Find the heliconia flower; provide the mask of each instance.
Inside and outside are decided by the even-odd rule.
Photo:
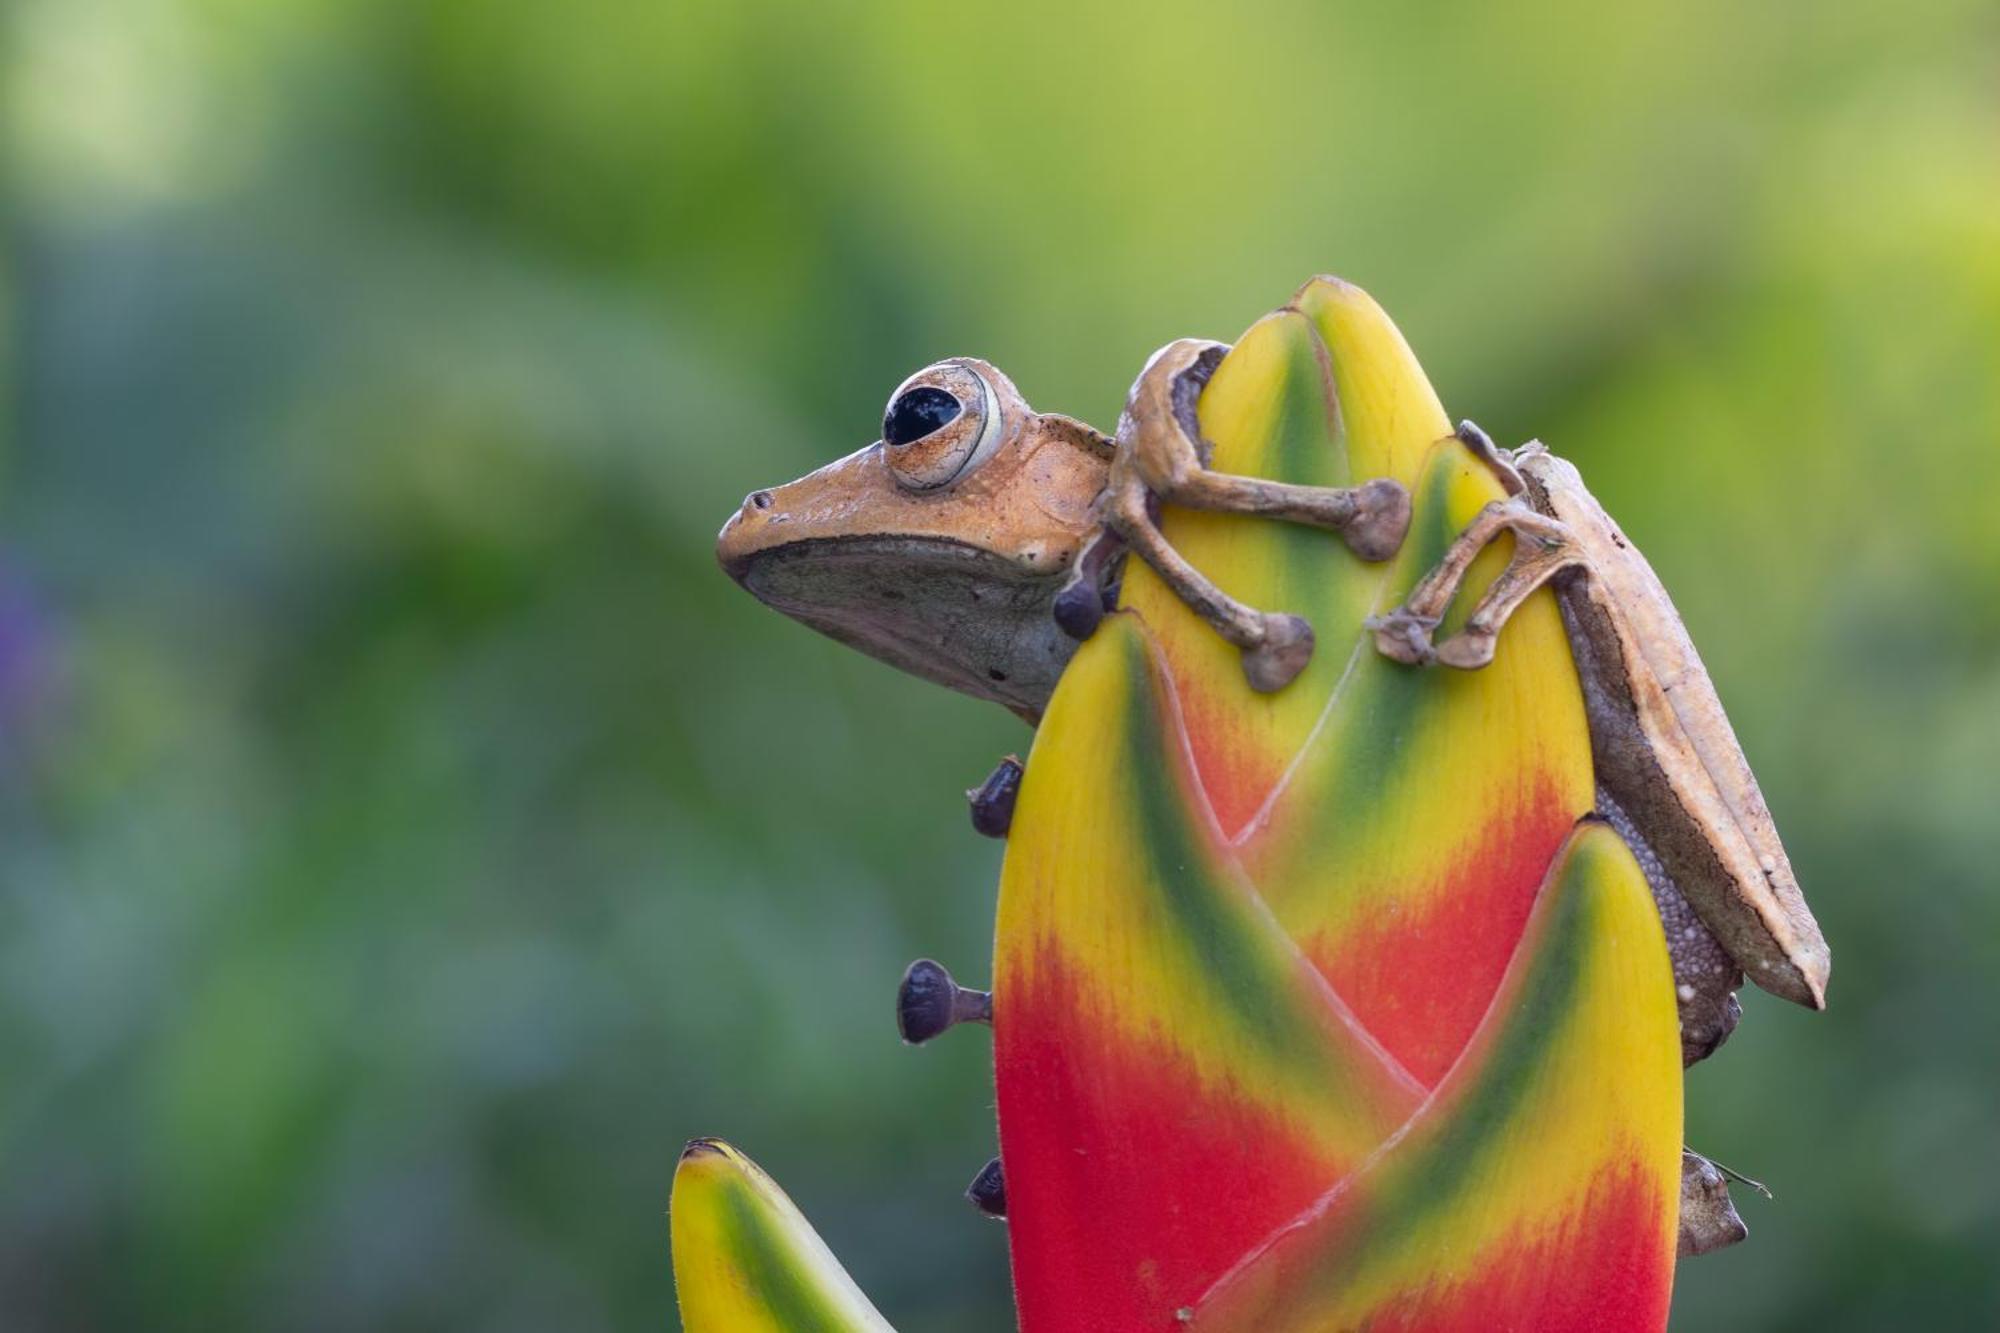
[[[994,974],[995,1071],[1017,1301],[1026,1333],[1170,1327],[1246,1307],[1245,1291],[1324,1260],[1349,1305],[1330,1304],[1310,1282],[1283,1282],[1246,1328],[1452,1328],[1450,1307],[1421,1305],[1421,1292],[1473,1290],[1468,1245],[1494,1228],[1524,1242],[1505,1259],[1532,1309],[1545,1290],[1531,1260],[1577,1275],[1586,1254],[1538,1249],[1549,1210],[1584,1206],[1620,1239],[1618,1292],[1577,1326],[1619,1330],[1662,1327],[1674,1256],[1681,1120],[1675,1006],[1664,939],[1642,877],[1621,845],[1595,850],[1600,893],[1631,901],[1589,917],[1593,938],[1546,928],[1559,853],[1593,803],[1590,740],[1559,614],[1544,592],[1513,618],[1493,665],[1480,672],[1412,670],[1375,654],[1363,621],[1394,605],[1500,486],[1461,444],[1397,330],[1364,293],[1320,279],[1245,334],[1211,378],[1197,409],[1215,470],[1330,486],[1390,475],[1412,491],[1412,535],[1388,565],[1363,565],[1332,534],[1243,516],[1167,511],[1163,532],[1198,568],[1250,605],[1305,615],[1320,638],[1307,672],[1275,696],[1249,691],[1238,656],[1138,562],[1128,563],[1120,613],[1080,650],[1057,689],[1026,766],[1002,878]],[[1494,1069],[1492,1051],[1589,1067],[1562,1088],[1587,1100],[1536,1105],[1549,1145],[1585,1182],[1526,1188],[1506,1125],[1485,1124],[1484,1156],[1455,1145],[1454,1122],[1494,1114],[1496,1080],[1519,1101],[1526,1074]],[[1576,967],[1617,924],[1617,941],[1653,964],[1603,976],[1590,996],[1652,1042],[1653,1065],[1632,1073],[1633,1040],[1517,1023],[1547,967]],[[1327,1229],[1344,1237],[1396,1234],[1394,1255],[1357,1266],[1318,1238]],[[1505,549],[1485,555],[1463,604],[1506,562]],[[1437,1162],[1465,1170],[1450,1193],[1436,1189]],[[1203,1296],[1232,1273],[1215,1315],[1203,1315]],[[1636,1105],[1617,1100],[1612,1085],[1632,1078]],[[1251,1261],[1289,1227],[1302,1237]]]
[[[1591,1330],[1654,1333],[1664,1328],[1675,1257],[1682,1117],[1678,1020],[1665,938],[1642,872],[1616,833],[1590,817],[1595,782],[1579,684],[1552,596],[1538,591],[1506,626],[1493,664],[1476,672],[1403,667],[1377,654],[1364,622],[1395,605],[1500,486],[1460,442],[1409,349],[1383,312],[1358,288],[1319,278],[1247,332],[1212,375],[1197,408],[1215,470],[1333,487],[1392,476],[1412,493],[1411,534],[1392,561],[1365,565],[1333,534],[1265,519],[1167,509],[1162,531],[1194,565],[1251,606],[1306,616],[1318,640],[1306,672],[1275,695],[1250,690],[1239,657],[1136,560],[1128,561],[1119,605],[1069,663],[1037,731],[1013,812],[997,919],[991,1010],[1008,1233],[1022,1333],[1122,1333],[1126,1330]],[[785,1228],[723,1230],[713,1186],[683,1231],[691,1161],[676,1186],[674,1249],[689,1333],[768,1328],[881,1328],[880,1321],[769,1182],[734,1155],[723,1158]],[[846,1294],[850,1322],[772,1324],[770,1290]],[[1459,604],[1468,607],[1510,555],[1505,540],[1482,554]],[[744,1236],[790,1236],[760,1249]]]

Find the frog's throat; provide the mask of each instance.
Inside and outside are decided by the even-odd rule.
[[[724,570],[762,602],[817,631],[910,674],[1004,706],[1032,722],[1039,717],[1077,644],[1054,621],[1053,603],[1068,571],[1029,571],[1015,560],[954,540],[929,537],[871,536],[809,538],[723,560]]]

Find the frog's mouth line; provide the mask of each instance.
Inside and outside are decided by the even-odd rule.
[[[1038,716],[1076,645],[1055,624],[1051,607],[1068,571],[1033,574],[1007,558],[948,538],[870,536],[809,538],[726,559],[722,568],[758,600],[817,631],[899,669],[973,696],[998,702],[1026,717]]]
[[[1007,564],[1003,559],[965,542],[948,537],[871,535],[802,537],[721,559],[722,568],[736,581],[762,600],[762,588],[792,566],[809,566],[816,571],[831,571],[843,566],[879,565],[886,569],[907,570],[939,562],[970,566],[983,562]]]

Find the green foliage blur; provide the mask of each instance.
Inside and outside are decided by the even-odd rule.
[[[889,1004],[902,964],[927,953],[983,981],[999,849],[969,832],[959,792],[1029,736],[1010,716],[879,667],[761,609],[714,568],[712,534],[743,496],[869,442],[890,388],[930,359],[973,352],[1005,366],[1034,403],[1109,425],[1143,357],[1176,335],[1233,336],[1317,270],[1361,282],[1398,318],[1452,411],[1572,456],[1677,591],[1836,952],[1831,1012],[1814,1016],[1753,993],[1739,1034],[1690,1080],[1689,1143],[1773,1184],[1774,1204],[1737,1190],[1753,1239],[1682,1269],[1678,1330],[2000,1328],[2000,11],[1989,1],[1480,5],[689,4],[679,0],[14,0],[0,15],[0,404],[0,1325],[10,1330],[631,1330],[673,1327],[665,1201],[683,1139],[729,1136],[783,1182],[888,1316],[906,1330],[1010,1328],[1003,1233],[956,1197],[993,1148],[988,1042],[975,1030],[914,1051],[895,1042]]]

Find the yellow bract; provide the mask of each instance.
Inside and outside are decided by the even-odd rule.
[[[718,1140],[696,1140],[684,1150],[676,1173],[670,1215],[675,1279],[685,1333],[894,1333],[859,1290],[787,1196],[749,1158]]]

